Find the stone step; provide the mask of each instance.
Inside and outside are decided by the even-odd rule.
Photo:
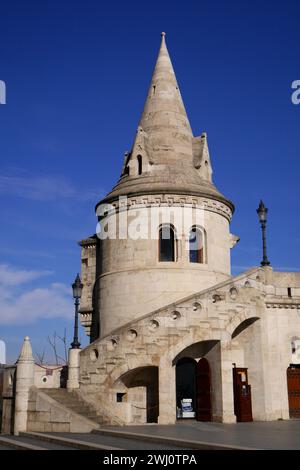
[[[157,435],[145,432],[136,432],[120,430],[120,428],[111,429],[107,428],[100,428],[102,429],[93,430],[91,434],[95,434],[105,436],[110,436],[116,438],[121,438],[131,440],[136,442],[141,441],[148,444],[151,443],[155,444],[156,443],[165,446],[172,446],[188,450],[188,449],[211,450],[258,450],[258,449],[242,446],[228,444],[224,444],[207,441],[203,441],[181,438],[181,432],[176,436],[170,436],[157,434]]]
[[[14,436],[7,435],[9,436],[0,436],[0,444],[16,450],[46,450],[45,448],[39,445],[36,445],[35,441],[31,442],[26,442],[26,439],[19,439]]]
[[[83,410],[87,412],[94,411],[93,408],[90,407],[85,405],[86,404],[74,403],[70,403],[66,401],[64,402],[60,402],[66,405],[70,408],[75,411],[76,410]]]
[[[130,450],[136,451],[137,450],[178,450],[178,446],[161,444],[160,442],[154,443],[139,440],[113,436],[100,435],[89,433],[67,433],[45,433],[34,433],[34,439],[38,439],[37,435],[42,439],[41,444],[43,446],[48,443],[48,439],[53,440],[53,438],[62,438],[63,441],[56,441],[61,444],[51,444],[55,445],[73,446],[74,451],[80,447],[83,449],[95,449],[111,450],[115,449]],[[64,441],[67,437],[68,441]],[[131,465],[127,465],[128,469]]]
[[[24,436],[28,437],[33,438],[42,442],[44,441],[48,443],[58,444],[62,446],[67,447],[84,450],[112,450],[114,451],[119,450],[123,450],[119,447],[115,447],[107,445],[95,443],[77,439],[72,439],[72,436],[64,437],[45,433],[29,432],[24,433],[20,433],[20,436]]]

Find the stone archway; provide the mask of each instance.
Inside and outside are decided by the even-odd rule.
[[[260,318],[249,311],[248,315],[237,316],[231,324],[232,329],[231,333],[232,341],[231,349],[232,353],[232,361],[234,381],[233,387],[234,393],[235,412],[238,421],[245,421],[261,419],[264,415],[264,406],[265,388],[263,375],[262,362],[262,347],[260,327],[261,325]]]
[[[157,423],[159,412],[158,376],[158,367],[154,366],[146,366],[144,367],[139,367],[130,370],[121,375],[114,385],[114,389],[116,394],[116,401],[131,405],[131,415],[130,422],[135,423]]]
[[[176,364],[176,395],[177,419],[194,418],[199,421],[212,421],[211,387],[211,376],[209,363],[206,358],[202,358],[197,362],[196,360],[189,357],[181,357]]]
[[[177,417],[182,418],[194,418],[200,421],[210,421],[214,418],[219,421],[218,415],[221,415],[222,405],[222,392],[219,392],[222,388],[221,359],[220,340],[204,340],[189,345],[176,355],[173,361],[173,366],[176,366],[176,395]],[[190,409],[187,405],[184,415],[181,402],[182,398],[192,400]]]

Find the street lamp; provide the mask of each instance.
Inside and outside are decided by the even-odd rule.
[[[71,345],[71,349],[78,349],[80,348],[80,344],[78,338],[78,313],[80,301],[83,285],[80,278],[79,274],[77,274],[76,278],[73,284],[72,283],[73,294],[75,309],[74,333],[73,343],[72,341]]]
[[[268,266],[270,265],[270,261],[269,261],[267,256],[266,237],[266,232],[267,214],[268,210],[265,206],[262,200],[261,200],[258,208],[257,211],[262,230],[263,251],[263,259],[261,263],[261,266]]]

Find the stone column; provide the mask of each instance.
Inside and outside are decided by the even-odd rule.
[[[176,424],[176,376],[175,374],[176,370],[175,365],[173,368],[171,361],[167,360],[166,358],[162,358],[160,362],[159,369],[159,411],[158,424]]]
[[[27,424],[28,402],[30,389],[34,383],[34,360],[29,337],[27,335],[24,340],[20,355],[17,362],[16,381],[15,409],[14,420],[14,434],[17,435],[21,432],[25,432],[27,429]]]
[[[68,372],[67,389],[77,389],[79,388],[79,384],[80,362],[80,355],[81,349],[79,348],[74,349],[70,348],[69,350],[68,365]]]
[[[221,421],[224,423],[236,423],[236,417],[234,413],[234,405],[233,382],[233,374],[232,369],[233,369],[231,349],[230,348],[230,343],[221,341],[221,373],[222,395],[222,408]]]

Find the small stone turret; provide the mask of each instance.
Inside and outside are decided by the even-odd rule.
[[[27,417],[29,392],[34,383],[34,360],[30,340],[28,336],[25,336],[20,355],[17,362],[16,388],[15,403],[14,430],[14,434],[16,435],[27,430]]]

